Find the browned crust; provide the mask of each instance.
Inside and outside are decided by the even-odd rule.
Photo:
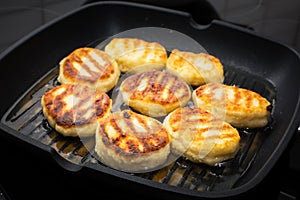
[[[233,127],[228,123],[224,123],[221,119],[214,117],[211,113],[200,108],[189,107],[180,108],[175,110],[170,116],[169,121],[169,125],[170,123],[173,132],[177,132],[181,129],[190,129],[191,133],[193,132],[192,128],[196,129],[198,134],[195,134],[193,140],[195,142],[197,142],[209,139],[221,139],[232,138],[236,137],[239,138],[237,131],[233,131]],[[206,132],[209,130],[221,130],[224,134],[213,135],[209,137],[203,137],[202,133]],[[197,128],[196,124],[201,125],[201,128]]]
[[[61,68],[61,72],[68,80],[72,82],[81,81],[88,82],[92,84],[93,84],[100,80],[104,80],[109,78],[113,74],[115,70],[113,65],[112,63],[112,59],[109,55],[102,51],[94,48],[83,47],[85,48],[79,48],[75,50],[62,60],[61,64],[60,62]],[[103,65],[102,65],[94,59],[91,55],[92,52],[96,54],[107,64]],[[90,74],[87,76],[80,73],[74,66],[76,64],[81,65],[79,66]],[[98,73],[90,69],[85,60],[85,59],[89,60],[93,65],[96,68],[101,72],[99,73],[98,71]]]
[[[172,148],[175,153],[183,156],[196,163],[205,163],[209,165],[214,165],[217,163],[233,157],[236,153],[239,147],[240,136],[236,128],[235,128],[228,123],[206,111],[199,108],[191,107],[185,107],[183,108],[178,108],[167,116],[164,121],[164,125],[169,132],[172,143]]]
[[[213,101],[220,101],[213,99],[213,92],[220,88],[223,88],[225,93],[224,94],[224,98],[226,98],[221,100],[225,102],[225,108],[227,112],[242,112],[252,114],[250,113],[259,110],[264,110],[265,112],[269,112],[269,110],[270,102],[259,94],[250,90],[233,86],[226,85],[213,83],[210,83],[205,85],[201,86],[195,90],[196,97],[207,103],[207,105],[211,105],[212,100]],[[254,107],[252,104],[253,100],[257,101],[258,106]],[[233,97],[229,97],[230,90],[231,92],[234,96]],[[208,91],[210,91],[210,95],[207,94]]]
[[[191,52],[181,51],[177,49],[173,49],[170,55],[167,60],[166,65],[166,70],[170,72],[175,72],[180,76],[181,76],[188,82],[194,86],[198,86],[210,82],[217,82],[222,83],[224,80],[224,73],[223,66],[220,60],[216,57],[212,55],[204,53],[195,53]]]
[[[166,130],[159,121],[134,112],[129,110],[125,110],[119,113],[117,112],[112,114],[104,120],[100,121],[97,134],[101,134],[103,143],[109,148],[114,150],[118,154],[123,154],[127,156],[139,156],[139,154],[145,154],[153,152],[158,151],[164,147],[169,144],[169,136]],[[137,124],[134,123],[134,121],[138,121],[138,126],[144,127],[145,131],[141,131],[137,130]],[[112,134],[107,127],[108,125],[114,129],[114,133]],[[151,126],[147,122],[148,120],[152,120]]]
[[[156,103],[161,105],[165,105],[177,103],[181,101],[181,99],[190,99],[190,89],[186,83],[178,77],[167,72],[157,71],[150,71],[147,72],[135,74],[129,77],[124,80],[121,86],[123,92],[130,93],[130,100],[140,100],[146,102]],[[148,80],[148,84],[143,90],[139,90],[138,88],[144,80]],[[164,98],[162,95],[164,90],[167,91],[167,98]],[[178,93],[178,89],[183,89],[181,93]]]
[[[92,90],[87,87],[70,84],[63,84],[52,89],[44,94],[42,98],[43,104],[45,109],[47,113],[47,117],[51,117],[55,121],[57,125],[61,126],[67,129],[73,127],[80,127],[89,124],[99,118],[101,118],[107,113],[110,108],[110,99],[108,95],[104,93],[98,92]],[[66,104],[63,99],[69,95],[73,95],[82,98],[80,102],[70,109],[66,109]],[[94,105],[87,107],[82,108],[82,105],[86,103],[90,98],[94,98]],[[93,112],[90,118],[84,118],[86,112]],[[55,95],[56,91],[61,89],[65,90],[58,95]]]
[[[168,55],[164,47],[160,44],[156,42],[149,42],[141,39],[133,38],[113,38],[105,48],[105,52],[109,54],[114,58],[115,58],[118,63],[119,67],[122,72],[127,72],[137,67],[143,66],[147,66],[147,68],[152,67],[157,69],[161,69],[165,66]]]
[[[271,111],[273,105],[269,101],[258,93],[251,90],[246,89],[228,85],[213,83],[209,83],[199,87],[193,92],[192,97],[193,101],[196,106],[214,113],[220,117],[225,118],[225,121],[236,127],[243,128],[257,128],[266,126],[268,124]]]

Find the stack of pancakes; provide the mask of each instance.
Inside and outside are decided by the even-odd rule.
[[[170,154],[187,157],[192,162],[213,165],[234,157],[239,148],[240,135],[237,128],[258,128],[267,125],[270,112],[270,102],[259,94],[253,91],[223,84],[224,78],[223,66],[220,60],[214,56],[204,53],[184,52],[174,48],[168,57],[165,47],[156,42],[150,42],[135,38],[114,38],[106,45],[104,50],[88,47],[84,47],[76,49],[60,61],[58,80],[60,84],[45,93],[41,100],[44,116],[55,130],[67,137],[95,137],[95,153],[101,162],[115,169],[128,172],[141,172],[154,170],[167,164]],[[119,110],[112,110],[114,102],[110,94],[113,89],[119,92],[123,104],[127,105],[127,109]],[[126,78],[121,79],[121,75]]]

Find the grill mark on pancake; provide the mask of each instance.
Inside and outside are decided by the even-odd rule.
[[[130,121],[131,117],[130,114],[126,112],[123,113],[125,124],[126,122],[127,127],[125,128],[124,129],[124,130],[128,130],[128,129],[132,131],[133,135],[137,135],[137,131],[134,126],[131,120]]]
[[[154,102],[159,102],[163,105],[170,103],[179,101],[181,97],[188,95],[189,88],[178,78],[174,75],[165,72],[157,71],[152,71],[133,75],[126,80],[125,79],[126,87],[126,91],[131,93],[130,99],[137,99],[141,96],[143,97],[147,96]],[[141,84],[143,80],[148,83],[145,89],[141,91],[136,90]],[[158,93],[163,93],[164,90],[167,90],[168,94],[168,98],[164,98]],[[184,87],[187,89],[183,91],[185,92],[180,92],[180,95],[176,94],[178,89],[182,89],[179,91],[182,91]],[[154,95],[149,96],[149,93]]]
[[[200,134],[195,134],[195,137],[193,139],[196,143],[196,141],[200,142],[198,141],[211,140],[216,140],[220,139],[223,140],[230,139],[236,137],[236,134],[232,133],[223,133],[222,135],[222,133],[206,136],[205,136],[202,134],[212,129],[201,129],[198,131],[202,133]],[[223,129],[220,131],[224,131]]]
[[[164,72],[165,73],[160,73],[158,77],[160,76],[160,82],[157,84],[161,87],[160,90],[167,90],[168,94],[168,97],[170,98],[166,99],[164,97],[163,102],[168,103],[168,102],[172,102],[174,101],[173,97],[173,93],[169,91],[172,91],[171,88],[167,88],[166,85],[167,87],[168,82],[170,82],[170,79],[169,74],[168,74]],[[173,85],[173,84],[174,83],[170,84]]]
[[[150,76],[146,76],[147,80],[148,78],[148,83],[146,88],[145,89],[142,93],[143,96],[147,96],[148,92],[149,93],[155,94],[154,95],[150,97],[152,101],[158,102],[158,101],[162,100],[164,103],[165,101],[166,100],[160,97],[162,96],[158,95],[161,91],[166,90],[165,85],[160,85],[157,81],[161,75],[160,73],[156,72],[153,73],[151,73]]]
[[[178,84],[182,82],[177,82],[179,81],[177,77],[171,76],[173,77],[170,82],[172,81],[172,84],[170,84],[171,86],[169,90],[170,90],[170,99],[172,99],[174,103],[174,97],[176,102],[177,101],[180,100],[181,97],[187,95],[187,93],[183,93],[185,94],[177,97],[176,95],[175,97],[175,94],[178,88],[182,87],[182,84]]]
[[[88,76],[76,75],[79,77],[77,77],[78,79],[90,82],[95,82],[103,72],[103,70],[99,70],[102,71],[98,73],[91,70],[89,66],[85,63],[83,62],[81,65],[82,68],[87,72],[88,72],[89,75]],[[92,61],[93,65],[95,61],[91,59],[91,63]],[[99,69],[98,66],[97,68]]]
[[[50,115],[55,119],[57,124],[64,127],[68,128],[74,126],[83,126],[90,123],[92,121],[97,117],[102,117],[104,113],[102,106],[93,107],[93,104],[84,109],[81,108],[83,104],[87,103],[91,97],[91,95],[79,95],[83,93],[81,92],[87,93],[86,88],[83,90],[76,90],[77,87],[74,85],[64,89],[64,91],[59,94],[54,96],[52,93],[48,93],[45,95],[46,107]],[[64,99],[65,97],[71,94],[77,97],[81,96],[81,100],[70,109],[72,110],[66,110],[65,106],[67,105]],[[108,98],[105,97],[105,95],[100,95],[99,99],[99,95],[93,99],[93,103],[98,102],[102,102],[104,97],[106,100],[104,104],[106,108],[109,105]],[[93,110],[93,114],[88,118],[83,117],[91,108],[91,106]],[[53,108],[54,104],[56,106]],[[74,117],[76,113],[76,118]]]
[[[65,72],[66,76],[76,80],[77,79],[93,83],[94,82],[95,82],[99,79],[105,79],[110,77],[114,72],[114,70],[112,64],[105,54],[97,51],[93,49],[83,49],[83,48],[74,52],[68,57],[66,59],[64,63],[65,67],[64,74]],[[74,67],[74,63],[76,63],[88,73],[90,75],[81,75],[79,71]],[[104,66],[97,62],[98,61],[92,57],[94,56],[91,56],[91,52],[93,52],[105,62]],[[97,68],[98,72],[93,71],[89,66],[83,59],[86,59],[93,64],[94,67]]]
[[[150,151],[157,150],[161,147],[165,146],[166,145],[166,141],[164,137],[160,135],[161,131],[166,131],[162,129],[164,128],[163,127],[157,128],[159,127],[155,126],[151,128],[148,124],[143,118],[138,117],[136,118],[140,124],[142,124],[146,134],[143,134],[142,137],[139,137],[139,141],[141,141],[141,143],[145,145],[146,149],[146,152]]]
[[[147,60],[147,58],[152,52],[150,51],[154,51],[149,47],[148,46],[147,44],[144,48],[143,50],[142,48],[143,54],[141,55],[141,59],[146,60]]]
[[[220,124],[223,124],[221,120],[215,117],[214,117],[208,112],[204,110],[195,109],[188,107],[184,107],[186,108],[176,110],[172,115],[169,120],[172,125],[172,129],[175,133],[183,127],[185,128],[188,127],[193,129],[194,128],[189,126],[196,124],[201,124],[201,130],[205,130],[207,126],[211,130],[220,130]],[[189,116],[193,116],[192,118]]]
[[[234,98],[232,104],[234,102],[233,106],[236,107],[239,105],[240,105],[240,101],[242,100],[243,95],[240,93],[242,92],[240,92],[235,89],[233,89],[234,94]],[[243,103],[247,103],[249,102],[245,102]],[[227,91],[226,93],[228,93]]]
[[[76,77],[76,75],[78,72],[78,70],[72,67],[72,64],[69,58],[65,60],[64,63],[64,67],[63,74],[64,72],[65,76],[68,76],[72,78]]]
[[[69,55],[66,59],[65,63],[68,70],[66,70],[68,76],[69,76],[76,79],[77,78],[79,79],[93,82],[89,76],[88,78],[85,76],[81,76],[77,75],[80,73],[74,66],[73,68],[73,63],[77,63],[86,70],[86,68],[88,68],[84,63],[82,59],[88,55],[88,51],[85,49],[79,49],[81,50],[77,50]]]
[[[198,90],[195,91],[197,97],[201,98],[202,97],[206,94],[203,92],[205,88],[204,87],[200,87],[196,89]]]
[[[108,121],[104,123],[108,123],[111,127],[112,126],[115,131],[120,134],[116,137],[110,137],[108,132],[107,132],[105,128],[105,124],[100,124],[101,129],[100,129],[103,135],[102,142],[103,140],[104,144],[111,146],[113,144],[114,144],[118,147],[120,146],[121,140],[120,140],[122,137],[126,137],[126,133],[125,135],[123,131],[118,125],[114,117],[113,117]],[[119,152],[121,151],[117,148],[115,148],[117,152]]]
[[[96,98],[95,103],[96,112],[96,116],[100,117],[100,118],[104,116],[105,112],[104,113],[103,107],[107,108],[108,107],[110,103],[110,98],[109,100],[108,96],[104,95],[101,95],[100,98]]]
[[[256,96],[252,94],[254,93],[249,93],[245,100],[245,106],[246,108],[250,108],[252,106],[253,100],[255,97]]]
[[[90,104],[88,108],[82,109],[81,107],[88,102],[91,97],[90,95],[84,95],[84,98],[82,98],[82,93],[87,93],[86,88],[83,90],[76,90],[76,86],[73,86],[71,91],[70,92],[72,95],[74,92],[74,96],[77,97],[81,96],[81,101],[80,101],[71,108],[73,109],[69,112],[74,114],[74,110],[76,114],[76,119],[73,119],[75,124],[77,125],[86,124],[92,121],[96,118],[95,113],[92,117],[88,119],[80,116],[84,116],[89,109],[90,111],[91,106]],[[68,91],[66,91],[64,95],[68,96],[67,95]],[[77,117],[77,116],[79,116],[79,121]],[[94,94],[95,96],[95,93]]]
[[[80,126],[86,124],[87,124],[92,121],[95,117],[88,119],[81,117],[82,116],[86,113],[87,109],[85,110],[80,109],[80,104],[82,104],[86,102],[87,98],[85,98],[79,103],[73,107],[74,108],[68,111],[65,111],[65,115],[63,109],[59,110],[61,111],[59,115],[58,113],[58,116],[62,116],[62,120],[64,120],[67,116],[68,120],[70,117],[72,120],[72,124],[69,126],[75,126],[73,125]],[[59,120],[58,120],[57,124],[60,125],[68,126],[68,124],[61,124]],[[77,116],[76,117],[76,118],[73,117]],[[79,115],[79,119],[78,117]]]
[[[103,133],[105,137],[102,138],[108,138],[104,140],[102,141],[106,143],[104,144],[116,146],[115,150],[120,153],[125,153],[123,152],[130,153],[137,153],[136,149],[139,149],[137,148],[133,148],[133,147],[135,144],[129,138],[128,134],[123,131],[127,129],[124,127],[121,128],[117,122],[115,117],[114,116],[110,118],[109,122],[104,122],[106,123],[114,129],[116,134],[118,135],[114,138],[110,137],[110,135],[107,131],[106,133],[105,124],[101,124],[101,129],[105,131]],[[124,139],[126,140],[126,144],[127,144],[125,148],[121,146]],[[123,119],[117,119],[118,121]],[[127,125],[126,119],[125,122]]]
[[[105,139],[103,141],[106,145],[110,145],[115,146],[115,150],[119,153],[130,153],[128,154],[137,153],[147,153],[153,151],[158,150],[163,147],[168,143],[167,131],[163,128],[166,138],[161,132],[162,129],[159,129],[159,132],[153,130],[144,119],[138,116],[131,116],[131,114],[125,111],[122,118],[112,116],[109,121],[107,121],[100,125],[102,130],[104,130],[103,134]],[[114,129],[117,136],[114,138],[109,137],[109,133],[106,132],[104,123],[106,123]],[[145,130],[145,131],[141,132],[137,131],[132,120],[136,119]],[[121,124],[125,125],[125,123],[127,127],[119,127],[121,121],[126,122]],[[132,132],[129,134],[123,131],[128,130]],[[126,146],[123,146],[125,140]],[[142,146],[142,148],[139,147]]]
[[[118,134],[118,137],[115,138],[111,140],[111,141],[119,146],[120,142],[120,138],[122,138],[126,137],[126,133],[124,133],[124,129],[120,128],[115,118],[113,117],[112,117],[109,122],[109,123],[114,129]],[[106,133],[107,136],[109,136],[109,133]],[[110,138],[109,139],[110,141]]]
[[[143,124],[145,129],[147,133],[150,133],[151,131],[151,129],[143,118],[139,117],[136,118],[140,124]]]
[[[65,102],[63,102],[63,98],[66,94],[68,91],[69,90],[65,90],[59,95],[53,96],[52,93],[47,93],[45,97],[46,102],[47,101],[50,100],[51,107],[48,107],[48,103],[46,104],[47,108],[48,109],[50,114],[57,122],[57,124],[66,127],[70,127],[74,125],[73,115],[68,111],[62,112],[65,104]],[[55,105],[54,109],[51,108]]]
[[[217,81],[222,83],[224,78],[223,72],[223,68],[222,64],[219,59],[214,56],[208,54],[202,53],[196,53],[180,51],[177,49],[173,49],[167,61],[167,70],[170,68],[180,73],[184,68],[192,68],[191,74],[183,74],[183,78],[184,78],[191,84],[195,86],[197,85],[201,85],[205,83]]]
[[[104,66],[100,65],[95,59],[95,65],[101,72],[99,77],[100,79],[104,79],[108,78],[114,73],[114,69],[111,62],[110,61],[107,57],[109,56],[105,55],[105,53],[99,52],[95,52],[105,63],[105,65]],[[94,60],[93,58],[92,60]]]
[[[175,111],[172,115],[169,120],[169,124],[173,124],[172,125],[171,127],[173,132],[178,132],[178,130],[183,129],[181,128],[185,129],[189,128],[190,132],[195,134],[194,141],[198,141],[212,139],[210,140],[232,138],[236,137],[235,133],[234,133],[230,130],[232,129],[230,125],[225,123],[221,120],[212,116],[209,112],[203,110],[190,108],[188,107],[184,107],[186,108],[179,109]],[[206,132],[209,131],[217,131],[221,134],[215,134],[206,136],[202,134]],[[199,116],[191,119],[190,116],[196,116],[194,115],[198,115]],[[201,125],[201,127],[194,127],[195,124]],[[192,132],[195,131],[197,132]]]
[[[221,99],[215,99],[218,101],[214,102],[212,97],[214,93],[213,89],[218,87],[223,89],[225,94],[225,108],[224,106],[225,121],[237,127],[243,128],[244,127],[252,128],[264,126],[268,123],[268,118],[270,114],[270,111],[268,111],[268,107],[271,103],[265,98],[258,93],[254,91],[244,88],[239,88],[238,86],[234,86],[221,84],[217,84],[209,83],[209,84],[201,86],[195,90],[195,96],[193,96],[193,101],[195,101],[197,106],[199,106],[208,110],[215,106],[220,109],[222,107],[217,107],[221,105],[222,101]],[[219,115],[219,113],[216,114]]]
[[[145,74],[149,74],[151,75],[146,78],[149,80],[148,82],[152,89],[153,86],[156,87],[160,85],[157,83],[157,81],[159,78],[160,74],[155,71],[153,72],[155,73],[147,73]],[[146,87],[149,88],[150,90],[150,87]],[[158,89],[160,89],[159,87]]]
[[[120,142],[118,140],[118,138],[113,138],[109,137],[109,135],[106,130],[105,128],[105,124],[101,124],[99,125],[100,127],[100,134],[102,134],[103,135],[102,140],[104,144],[109,145],[111,144],[109,143],[116,143]],[[113,118],[109,120],[109,122],[114,128],[114,129],[118,131],[120,129],[120,134],[122,130],[119,127],[115,125],[114,120]]]
[[[163,73],[163,75],[160,80],[160,82],[158,82],[159,85],[164,86],[167,84],[168,80],[167,76],[168,78],[168,74],[167,73]]]
[[[226,94],[228,94],[230,90],[232,90],[234,94],[234,98],[230,101],[230,99],[227,95],[226,97],[226,102],[229,101],[230,105],[227,106],[227,109],[236,110],[243,110],[247,112],[251,108],[255,108],[255,106],[253,106],[254,100],[257,100],[259,105],[262,104],[264,104],[264,100],[257,95],[257,94],[250,91],[247,92],[247,90],[242,88],[236,88],[233,86],[230,87],[232,88],[225,88],[226,92]],[[246,93],[248,94],[243,94]]]
[[[149,145],[149,143],[152,141],[149,141],[149,139],[152,135],[153,134],[150,128],[144,119],[143,119],[139,117],[134,118],[138,120],[138,121],[143,127],[146,131],[142,134],[138,134],[135,129],[133,129],[138,136],[138,141],[142,144],[144,148],[144,152],[147,152],[155,150],[153,149],[153,145]],[[132,121],[128,120],[129,121],[132,123]]]

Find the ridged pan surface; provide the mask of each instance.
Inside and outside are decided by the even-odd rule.
[[[164,168],[150,172],[133,174],[135,176],[155,182],[177,187],[198,192],[210,192],[208,191],[223,192],[239,186],[239,180],[242,176],[251,166],[257,152],[263,144],[272,127],[267,126],[262,129],[238,129],[241,136],[240,148],[235,158],[221,163],[217,166],[211,166],[196,164],[182,157]],[[75,138],[65,137],[51,128],[43,115],[40,99],[44,92],[58,85],[57,78],[58,68],[56,67],[47,74],[32,88],[28,92],[10,112],[5,120],[6,125],[20,133],[25,135],[39,142],[52,147],[56,151],[65,159],[77,165],[84,166],[88,164],[96,165],[104,165],[96,159],[93,149],[95,144],[93,136],[84,141],[79,138]],[[272,102],[276,95],[275,87],[268,81],[244,71],[240,71],[229,66],[225,66],[225,84],[233,84],[256,91]]]

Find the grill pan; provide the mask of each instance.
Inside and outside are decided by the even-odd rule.
[[[107,175],[119,178],[134,185],[152,189],[158,189],[168,193],[182,195],[188,197],[196,197],[211,198],[236,196],[253,188],[266,176],[282,154],[299,125],[300,84],[299,80],[300,68],[300,62],[299,55],[291,48],[258,35],[248,30],[217,20],[208,25],[202,25],[196,24],[188,13],[143,4],[120,2],[100,2],[86,5],[63,16],[43,26],[20,40],[0,55],[1,76],[1,90],[6,97],[1,99],[1,137],[21,143],[26,148],[33,148],[43,155],[50,155],[61,166],[67,170],[75,172],[82,172],[96,175],[101,183],[101,177]],[[272,120],[268,126],[262,129],[240,129],[241,139],[240,150],[234,159],[214,167],[192,163],[182,157],[162,169],[152,172],[133,174],[118,171],[110,168],[96,160],[92,151],[94,143],[93,139],[89,139],[83,144],[79,138],[65,138],[50,128],[42,114],[40,103],[40,98],[46,90],[58,84],[56,79],[58,74],[58,62],[71,51],[82,46],[91,46],[123,31],[142,27],[162,27],[178,31],[187,35],[199,42],[209,53],[217,57],[222,61],[225,71],[225,84],[236,85],[256,91],[273,103]]]

